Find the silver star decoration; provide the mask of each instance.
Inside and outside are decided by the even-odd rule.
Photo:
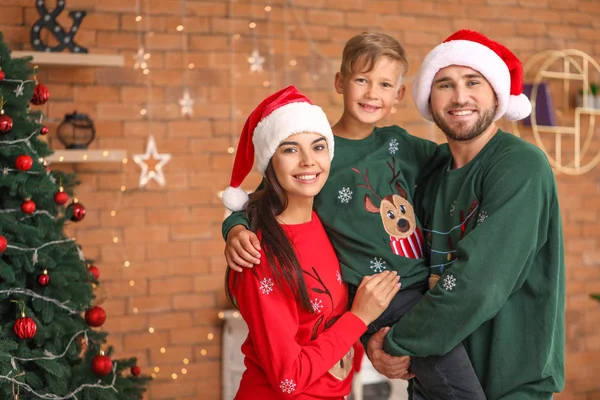
[[[261,56],[258,50],[253,50],[251,56],[247,59],[250,64],[250,70],[253,72],[259,72],[263,70],[263,65],[265,61],[265,58]]]
[[[183,97],[179,100],[179,104],[181,107],[181,115],[184,116],[192,116],[193,114],[193,110],[194,100],[190,97],[189,90],[186,88],[184,91]]]
[[[85,262],[85,256],[82,250],[79,246],[77,246],[77,250],[78,256],[80,260],[80,261]]]
[[[135,154],[133,157],[134,162],[142,169],[139,181],[139,187],[144,187],[150,180],[154,180],[161,186],[165,185],[164,175],[162,169],[167,162],[171,159],[171,154],[159,154],[157,150],[155,141],[152,135],[149,137],[145,154]],[[144,162],[151,158],[159,161],[155,166],[154,170],[149,170],[148,164]]]
[[[22,82],[19,86],[18,85],[14,91],[14,92],[17,98],[23,95],[24,87],[24,82]]]
[[[147,68],[147,61],[150,57],[150,54],[145,52],[144,48],[140,48],[137,52],[133,57],[135,61],[134,68],[134,69],[138,69],[142,68],[143,69]]]

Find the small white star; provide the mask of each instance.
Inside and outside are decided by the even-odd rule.
[[[135,69],[141,69],[139,68],[146,69],[147,67],[147,61],[150,57],[150,54],[145,52],[144,48],[140,48],[137,52],[133,57],[135,61],[134,68]]]
[[[192,116],[193,114],[193,110],[194,100],[190,97],[189,90],[186,88],[184,91],[183,97],[179,100],[179,104],[181,107],[181,115],[184,116]]]
[[[79,246],[77,246],[77,250],[78,256],[80,260],[80,261],[85,262],[85,256],[82,250]]]
[[[171,159],[171,154],[159,154],[157,150],[155,141],[152,135],[149,137],[145,154],[135,154],[133,157],[134,162],[142,169],[139,181],[139,187],[144,187],[150,180],[154,180],[161,186],[165,185],[164,175],[162,169],[165,164]],[[155,165],[154,170],[149,171],[148,164],[144,162],[151,158],[160,161]]]
[[[265,61],[265,58],[261,56],[258,50],[253,50],[251,56],[247,59],[250,65],[250,70],[253,72],[259,72],[263,70],[263,65]]]

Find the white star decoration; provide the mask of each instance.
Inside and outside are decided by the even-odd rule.
[[[133,157],[134,162],[142,169],[139,181],[139,187],[144,187],[150,180],[154,180],[161,186],[165,185],[164,175],[162,169],[165,164],[171,159],[171,154],[159,154],[157,150],[155,141],[152,135],[149,137],[145,154],[135,154]],[[151,158],[159,161],[155,166],[154,170],[149,170],[148,164],[144,162]]]
[[[140,48],[137,53],[133,56],[134,60],[135,60],[134,69],[138,69],[142,68],[143,69],[147,68],[147,61],[150,57],[150,54],[145,52],[143,48]]]
[[[17,98],[23,95],[24,87],[24,83],[21,83],[19,86],[18,85],[14,91],[14,92]]]
[[[193,110],[194,100],[190,97],[189,90],[186,88],[184,91],[183,97],[179,100],[179,104],[181,107],[181,115],[184,116],[192,116],[193,114]]]
[[[82,250],[79,246],[77,246],[77,250],[78,256],[80,260],[81,261],[85,262],[85,256]]]
[[[263,70],[263,63],[265,62],[265,58],[261,56],[258,50],[253,50],[251,56],[247,59],[250,64],[250,70],[253,72],[258,72]]]

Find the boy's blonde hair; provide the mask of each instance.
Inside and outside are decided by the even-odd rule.
[[[345,78],[349,77],[355,72],[355,68],[361,68],[361,72],[370,72],[374,67],[381,57],[387,57],[402,64],[402,68],[401,76],[408,71],[408,62],[404,48],[396,39],[386,34],[371,32],[364,32],[351,38],[346,44],[343,51],[340,73]]]

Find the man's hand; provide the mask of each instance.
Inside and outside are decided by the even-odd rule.
[[[260,243],[256,235],[252,231],[248,230],[242,225],[236,225],[228,232],[226,245],[224,253],[226,259],[227,265],[237,272],[242,272],[242,267],[252,268],[254,264],[260,264]]]
[[[409,371],[410,363],[410,357],[406,356],[400,357],[395,357],[388,354],[383,350],[383,340],[390,329],[389,327],[385,327],[374,334],[369,341],[367,347],[367,355],[375,369],[380,373],[390,379],[400,379],[407,380],[412,379],[415,375]]]

